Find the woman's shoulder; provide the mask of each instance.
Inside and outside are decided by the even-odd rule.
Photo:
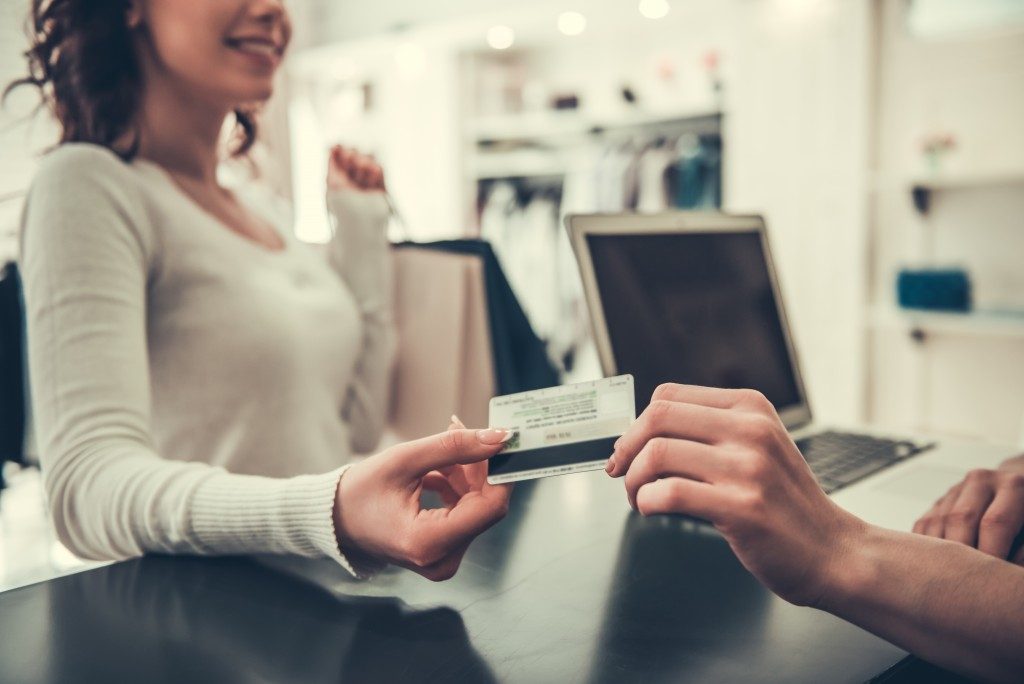
[[[44,154],[36,176],[36,181],[56,174],[66,180],[80,178],[84,179],[105,176],[123,177],[131,172],[131,166],[110,149],[103,146],[89,143],[64,143]]]
[[[44,154],[33,178],[29,195],[30,199],[45,197],[45,202],[59,204],[87,199],[93,205],[110,201],[133,203],[137,200],[137,185],[134,179],[135,173],[131,166],[111,150],[102,146],[88,143],[65,143]]]
[[[112,151],[102,146],[84,143],[65,143],[44,155],[33,178],[22,217],[22,230],[27,233],[30,228],[50,241],[68,237],[78,232],[76,226],[91,224],[94,235],[130,231],[144,244],[151,243],[148,212],[136,170]]]

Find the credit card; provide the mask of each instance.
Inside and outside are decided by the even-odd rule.
[[[490,401],[489,426],[510,429],[514,433],[503,451],[489,460],[488,482],[495,484],[601,469],[613,452],[613,444],[628,428],[635,419],[634,381],[631,374],[497,397]]]

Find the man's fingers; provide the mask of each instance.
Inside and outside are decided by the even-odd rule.
[[[932,506],[929,510],[916,521],[912,529],[913,533],[924,535],[927,528],[937,510],[937,504]]]
[[[956,485],[941,498],[936,503],[931,512],[927,517],[922,534],[933,537],[942,538],[943,535],[945,515],[955,501],[962,487],[962,483]]]
[[[1017,547],[1015,552],[1011,552],[1011,562],[1018,565],[1024,566],[1024,543],[1020,543],[1019,547]],[[1018,542],[1015,542],[1015,547]],[[1017,538],[1020,540],[1020,537]]]
[[[498,429],[476,430],[460,430],[456,429],[403,444],[395,447],[390,460],[395,473],[403,477],[418,479],[431,471],[458,464],[468,464],[484,461],[498,453],[503,447],[510,435],[508,431]]]
[[[714,481],[722,472],[725,467],[722,456],[716,453],[714,448],[702,443],[658,437],[648,442],[630,466],[624,481],[627,497],[632,508],[636,509],[637,493],[642,486],[665,477],[676,476],[706,482]]]
[[[981,518],[979,525],[977,549],[1001,559],[1007,559],[1015,540],[1024,528],[1024,491],[1011,483],[1004,483],[996,491],[993,499]]]
[[[711,444],[737,431],[737,426],[746,415],[719,408],[661,400],[652,402],[642,414],[616,443],[612,466],[608,473],[613,477],[618,477],[626,473],[633,460],[650,440],[656,437],[667,437]]]
[[[942,536],[947,539],[973,547],[978,544],[978,528],[983,514],[993,499],[994,493],[990,480],[980,477],[969,477],[965,481],[962,488],[945,515]]]
[[[670,383],[666,383],[659,386],[652,395],[652,401],[664,400],[673,402],[693,404],[722,409],[741,408],[774,412],[774,407],[762,394],[754,390],[742,389],[727,389]]]
[[[667,513],[684,514],[697,517],[714,522],[719,519],[722,512],[727,505],[722,495],[713,485],[682,478],[670,477],[643,485],[637,492],[637,508],[644,516]]]

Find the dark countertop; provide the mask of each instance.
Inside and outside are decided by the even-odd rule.
[[[760,586],[716,534],[683,519],[664,517],[645,519],[629,511],[621,485],[596,472],[517,485],[509,518],[477,540],[455,579],[439,585],[394,568],[369,583],[354,582],[330,562],[277,559],[146,557],[0,593],[0,682],[411,682],[692,682],[864,682],[902,661],[903,651],[824,612],[789,605]]]

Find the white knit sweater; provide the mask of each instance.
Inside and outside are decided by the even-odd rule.
[[[353,452],[369,452],[378,440],[385,417],[388,376],[394,344],[390,318],[385,234],[386,204],[380,196],[353,192],[331,193],[327,201],[338,228],[328,258],[296,240],[285,222],[270,216],[287,244],[284,252],[272,252],[227,229],[181,192],[162,168],[142,160],[127,164],[102,147],[78,144],[61,146],[44,159],[28,198],[22,226],[22,261],[27,309],[31,385],[36,429],[50,509],[59,538],[78,556],[115,560],[152,552],[209,554],[280,553],[330,557],[352,570],[339,550],[331,520],[337,483]]]

